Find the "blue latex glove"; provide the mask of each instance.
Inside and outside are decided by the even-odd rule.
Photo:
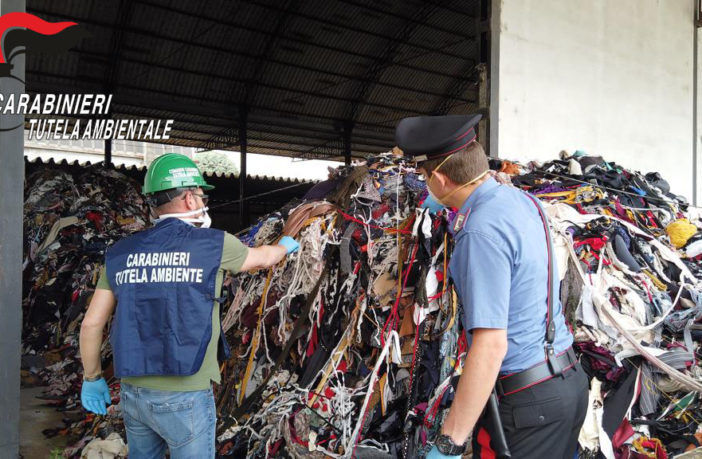
[[[441,203],[437,202],[431,195],[428,195],[420,207],[429,209],[430,214],[434,215],[443,209],[445,207]]]
[[[91,412],[102,415],[107,414],[106,406],[109,406],[112,402],[108,386],[104,378],[99,379],[91,382],[87,381],[83,381],[81,393],[81,403],[85,409]]]
[[[429,453],[427,454],[426,459],[461,459],[461,455],[450,456],[442,454],[437,448],[436,446],[433,446]]]
[[[278,244],[283,246],[286,248],[287,254],[289,254],[298,250],[300,246],[300,245],[296,240],[289,236],[285,236],[280,239],[280,240]]]

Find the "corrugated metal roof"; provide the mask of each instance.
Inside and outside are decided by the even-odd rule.
[[[399,118],[421,114],[466,113],[477,109],[477,65],[486,53],[485,33],[481,42],[481,24],[486,19],[479,0],[428,1],[422,0],[265,0],[186,2],[163,0],[138,0],[62,2],[47,0],[28,0],[27,10],[47,20],[75,20],[92,34],[67,54],[27,56],[27,88],[29,92],[114,93],[113,116],[134,116],[176,120],[170,143],[203,148],[237,149],[241,106],[248,112],[248,151],[323,158],[343,156],[343,126],[352,125],[352,150],[356,156],[386,151],[393,146],[393,129]]]
[[[82,161],[77,160],[71,161],[64,159],[57,161],[53,158],[45,161],[41,157],[37,157],[31,160],[25,157],[25,163],[38,166],[85,167],[103,165],[102,161],[93,162],[88,160]],[[281,186],[306,183],[307,184],[313,184],[319,182],[316,180],[309,180],[279,176],[274,176],[255,174],[247,174],[247,181],[252,180],[262,182],[264,181],[273,184],[280,184]],[[120,164],[120,166],[110,166],[121,173],[133,172],[138,172],[143,176],[148,167],[144,165],[140,166]],[[239,175],[230,173],[212,172],[203,172],[204,179],[213,179],[211,178],[237,180]]]

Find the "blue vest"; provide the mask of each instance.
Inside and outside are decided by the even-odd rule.
[[[113,352],[115,376],[121,377],[150,376],[185,376],[194,374],[200,369],[212,334],[212,317],[216,276],[221,263],[224,232],[216,229],[200,229],[174,218],[168,218],[149,229],[117,242],[106,253],[106,270],[111,289],[118,300],[110,336]]]

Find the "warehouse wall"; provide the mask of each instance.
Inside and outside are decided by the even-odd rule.
[[[696,44],[694,64],[696,71],[694,76],[696,83],[693,88],[694,96],[695,127],[694,133],[695,145],[694,155],[695,159],[694,178],[695,188],[694,203],[699,206],[702,205],[702,165],[700,159],[702,159],[702,87],[702,33],[700,28],[695,28],[695,40]]]
[[[694,0],[494,0],[492,18],[493,41],[492,60],[491,126],[498,131],[491,133],[491,145],[498,145],[492,154],[507,158],[544,160],[554,158],[562,148],[570,151],[581,149],[643,172],[658,170],[672,183],[673,191],[692,199],[693,167],[693,100]]]

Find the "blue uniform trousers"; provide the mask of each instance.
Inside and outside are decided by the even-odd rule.
[[[566,371],[562,377],[555,377],[515,393],[502,397],[499,402],[500,416],[512,459],[573,459],[578,443],[578,436],[586,415],[590,382],[581,366],[578,362],[574,368]],[[474,429],[472,442],[474,459],[497,458],[490,443],[489,423],[482,416]]]

